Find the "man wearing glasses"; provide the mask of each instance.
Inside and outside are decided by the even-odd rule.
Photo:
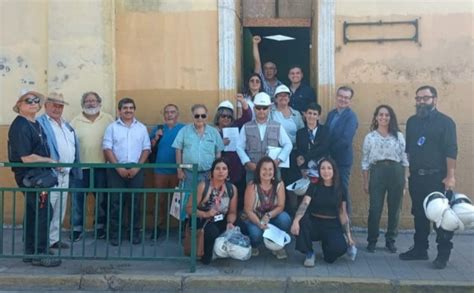
[[[208,110],[206,106],[202,104],[194,104],[191,109],[193,118],[193,123],[185,126],[179,131],[177,136],[172,145],[175,150],[176,164],[198,164],[198,182],[207,178],[213,162],[217,158],[221,157],[221,153],[224,148],[223,141],[217,129],[207,124]],[[192,187],[192,170],[188,169],[178,168],[177,171],[178,179],[184,180],[184,187],[188,188]]]
[[[348,192],[351,168],[353,161],[353,151],[352,144],[354,136],[358,127],[358,120],[356,115],[350,108],[354,93],[353,89],[347,86],[342,86],[337,89],[335,101],[336,106],[337,107],[328,113],[326,124],[329,128],[330,145],[329,145],[331,157],[335,160],[338,168],[342,185],[347,192],[347,209],[349,216],[352,211],[352,202]]]
[[[428,238],[430,231],[430,222],[426,217],[423,206],[423,202],[426,196],[432,192],[437,191],[442,193],[455,187],[455,171],[457,152],[456,124],[450,117],[436,110],[438,96],[435,87],[426,85],[417,89],[415,98],[416,104],[416,114],[408,119],[406,127],[406,151],[408,155],[410,166],[409,188],[412,205],[411,211],[414,218],[415,233],[414,238],[414,246],[406,252],[399,255],[400,260],[428,260],[427,252],[429,245]],[[442,228],[434,226],[437,236],[436,240],[437,244],[438,254],[433,263],[434,268],[441,269],[446,267],[453,245],[451,241],[454,231],[447,231]]]
[[[287,160],[293,147],[291,141],[284,128],[277,122],[268,120],[271,104],[271,100],[268,94],[261,92],[256,95],[254,101],[254,107],[256,116],[255,120],[249,122],[244,125],[240,132],[240,140],[237,146],[237,152],[242,164],[247,168],[247,182],[253,180],[257,162],[266,154],[269,146],[283,148],[275,160],[276,166]]]

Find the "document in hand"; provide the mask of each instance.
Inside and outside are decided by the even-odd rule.
[[[239,131],[237,127],[225,127],[227,128],[223,128],[223,138],[228,138],[230,142],[229,143],[229,144],[224,147],[224,151],[236,151],[237,143],[239,139]]]
[[[278,156],[282,150],[282,148],[280,147],[268,146],[267,153],[268,156],[274,160],[278,158]],[[288,155],[288,158],[284,161],[280,162],[279,166],[277,167],[284,168],[289,168],[289,162],[290,160]]]

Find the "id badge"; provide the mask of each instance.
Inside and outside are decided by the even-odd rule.
[[[219,215],[215,215],[214,218],[214,222],[222,221],[224,218],[223,214],[217,214]]]

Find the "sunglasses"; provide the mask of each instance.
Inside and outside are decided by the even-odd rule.
[[[255,106],[255,109],[260,111],[261,110],[266,110],[270,107],[268,106]]]
[[[232,119],[232,115],[222,114],[224,115],[220,115],[221,118],[228,119]]]
[[[33,104],[39,104],[40,102],[40,98],[36,97],[31,97],[24,99],[24,101],[25,103],[30,105]]]
[[[200,119],[198,118],[205,119],[207,118],[207,114],[195,114],[194,117],[196,119]]]

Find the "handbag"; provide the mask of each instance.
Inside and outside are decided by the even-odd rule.
[[[196,256],[199,258],[203,256],[204,254],[204,229],[208,222],[207,220],[206,222],[201,229],[197,229],[196,234]],[[191,255],[191,228],[189,224],[190,223],[188,223],[185,230],[183,243],[184,249],[184,253],[187,257]]]
[[[58,184],[58,178],[56,173],[50,168],[33,168],[28,170],[22,181],[25,187],[34,188],[49,188],[53,187]]]

